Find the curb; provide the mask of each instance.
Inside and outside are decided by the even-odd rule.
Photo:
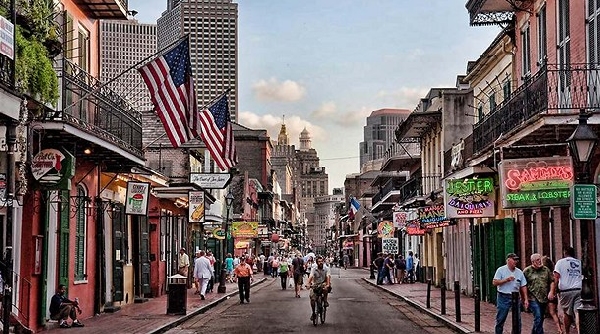
[[[433,317],[447,326],[456,330],[463,333],[472,333],[472,331],[459,325],[443,316],[438,314],[416,302],[406,297],[394,292],[387,289],[382,286],[378,285],[366,278],[361,278],[366,282],[373,286],[378,288],[392,295],[401,299],[406,302],[412,306],[429,315]]]
[[[238,288],[228,293],[195,310],[154,330],[147,334],[160,334],[165,332],[175,327],[197,315],[203,313],[216,306],[222,302],[238,294]],[[255,286],[264,282],[267,278],[262,278],[251,284],[251,287]]]

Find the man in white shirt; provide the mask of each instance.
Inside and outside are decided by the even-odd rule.
[[[212,269],[210,261],[205,255],[205,251],[199,251],[199,257],[196,258],[194,265],[194,277],[198,283],[201,288],[200,293],[201,300],[204,300],[208,284],[212,277]]]
[[[553,299],[558,292],[559,307],[562,308],[564,315],[564,323],[565,333],[569,334],[571,325],[574,321],[579,334],[579,321],[577,309],[582,306],[581,299],[582,280],[583,280],[581,261],[575,258],[575,253],[573,247],[566,247],[563,251],[563,258],[557,261],[554,268],[554,280],[547,298]]]
[[[492,284],[497,287],[497,311],[495,323],[495,334],[503,334],[503,327],[509,312],[513,307],[512,296],[512,292],[520,292],[520,299],[523,303],[524,308],[528,310],[529,304],[526,287],[527,282],[523,272],[515,266],[519,260],[519,256],[514,253],[508,253],[506,260],[506,264],[498,268],[495,273]],[[517,314],[519,326],[519,334],[521,331],[521,314],[520,303],[517,301]]]

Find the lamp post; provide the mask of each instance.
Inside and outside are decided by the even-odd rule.
[[[225,260],[227,252],[228,239],[231,238],[230,233],[228,233],[229,217],[230,213],[230,209],[233,203],[234,197],[230,191],[225,197],[226,211],[226,218],[223,224],[224,227],[225,237],[222,241],[223,245],[222,246],[222,254],[223,262],[220,276],[220,280],[218,288],[218,293],[226,293],[226,281],[225,283],[227,272],[225,264]]]
[[[594,305],[594,295],[592,277],[595,268],[588,268],[595,262],[589,260],[590,253],[589,248],[595,253],[594,221],[586,219],[582,221],[582,235],[588,236],[587,247],[581,247],[588,254],[581,254],[586,257],[587,261],[582,261],[583,278],[581,296],[582,306],[578,308],[580,323],[580,329],[581,333],[597,333],[597,309]],[[598,137],[586,122],[591,115],[587,113],[581,108],[579,115],[579,122],[573,134],[566,140],[575,158],[582,166],[583,172],[579,179],[584,184],[590,183],[590,176],[589,165],[598,142]]]

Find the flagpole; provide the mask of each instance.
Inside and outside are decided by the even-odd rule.
[[[70,109],[79,103],[98,91],[102,88],[112,83],[129,71],[139,66],[139,65],[152,58],[158,57],[185,39],[190,38],[188,33],[181,38],[154,54],[151,55],[143,59],[137,63],[131,66],[106,82],[99,85],[99,86],[83,95],[83,96],[63,109],[63,112]]]
[[[213,104],[214,104],[214,102],[218,100],[229,93],[230,93],[231,89],[232,88],[227,89],[227,90],[216,97],[214,98],[202,107],[199,109],[203,110],[207,108]]]

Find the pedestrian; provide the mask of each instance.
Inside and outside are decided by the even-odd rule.
[[[178,274],[183,276],[188,277],[188,271],[190,263],[189,257],[186,252],[186,248],[181,248],[179,253],[178,256]]]
[[[263,265],[265,261],[265,255],[262,253],[261,253],[258,258],[257,263],[257,272],[262,272],[263,270]]]
[[[195,261],[194,268],[194,278],[196,279],[197,285],[199,288],[199,292],[201,300],[205,300],[205,297],[208,285],[212,277],[212,270],[211,266],[210,261],[206,256],[205,252],[201,250],[198,252],[198,256]]]
[[[574,323],[579,334],[579,319],[576,309],[582,306],[581,300],[582,278],[583,280],[581,261],[575,258],[575,253],[573,247],[568,246],[563,249],[563,258],[557,261],[553,270],[554,280],[548,296],[549,300],[553,298],[558,294],[558,298],[559,306],[562,310],[564,315],[563,320],[565,333],[569,334],[571,325]]]
[[[233,283],[233,278],[232,276],[234,267],[233,264],[234,262],[231,254],[229,253],[228,253],[225,260],[225,268],[227,273],[226,280],[227,281],[231,283],[232,281]]]
[[[395,261],[396,274],[397,284],[402,284],[405,278],[406,272],[406,262],[401,254],[398,254]]]
[[[544,334],[543,325],[546,309],[548,302],[548,295],[553,279],[552,271],[543,265],[541,254],[535,253],[530,256],[531,261],[531,265],[527,267],[522,271],[527,281],[527,295],[529,302],[529,308],[533,314],[534,318],[532,332],[532,334]]]
[[[513,308],[512,292],[520,293],[520,298],[526,310],[529,306],[529,302],[527,296],[527,281],[523,273],[516,265],[520,259],[516,253],[508,253],[506,259],[506,265],[500,266],[496,271],[493,279],[492,284],[497,287],[497,299],[496,303],[497,309],[495,324],[495,334],[503,334],[503,327],[509,312]],[[521,303],[517,301],[518,334],[521,332]]]
[[[304,261],[300,252],[296,253],[296,258],[292,260],[293,280],[294,280],[295,288],[295,296],[296,298],[300,298],[300,294],[299,293],[300,289],[303,284],[303,278],[305,270],[305,265]]]
[[[271,273],[271,277],[274,278],[278,276],[278,272],[280,261],[278,257],[274,257],[272,261],[271,262],[271,266],[272,270]]]
[[[208,294],[213,292],[215,273],[215,268],[214,266],[216,262],[216,259],[213,254],[209,249],[206,253],[206,257],[209,259],[210,263],[211,272],[211,276],[208,282],[207,289]]]
[[[382,285],[383,281],[383,268],[385,259],[383,257],[383,253],[379,252],[381,253],[378,253],[378,257],[373,261],[372,265],[376,268],[377,272],[377,280],[376,278],[377,285]]]
[[[562,334],[564,331],[561,321],[558,315],[558,299],[555,295],[553,299],[548,299],[547,309],[549,314],[552,318],[559,334]],[[549,256],[543,256],[543,263],[550,271],[553,276],[554,263]],[[553,279],[554,281],[554,276]]]
[[[240,263],[234,270],[237,280],[240,300],[240,304],[245,304],[243,302],[250,303],[250,285],[253,280],[253,271],[251,266],[246,262],[243,256]]]
[[[272,252],[269,257],[267,259],[267,271],[264,273],[267,275],[272,276],[272,265],[271,265],[274,258],[274,254]]]
[[[408,273],[408,282],[410,283],[414,283],[415,281],[415,264],[414,260],[413,253],[412,251],[408,251],[408,256],[406,260],[406,269]]]
[[[344,253],[343,258],[343,262],[344,268],[346,271],[349,264],[350,260],[349,261],[349,257],[347,253]]]
[[[279,261],[279,275],[281,280],[281,284],[282,290],[286,290],[287,288],[287,279],[289,275],[289,265],[287,261],[284,257],[281,257]]]
[[[388,284],[393,284],[394,282],[393,271],[394,273],[394,265],[393,254],[388,254],[384,261],[383,272],[384,280],[387,280]]]

